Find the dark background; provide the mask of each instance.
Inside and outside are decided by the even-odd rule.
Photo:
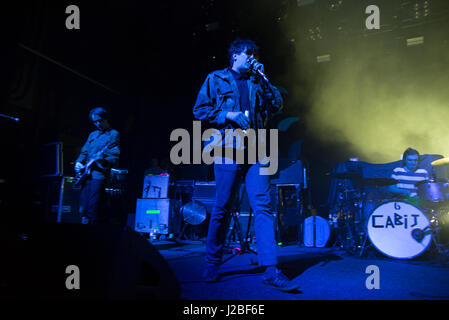
[[[261,58],[272,82],[287,89],[284,114],[277,120],[289,117],[300,118],[284,133],[280,133],[281,156],[286,156],[291,143],[301,140],[302,159],[310,165],[313,202],[324,216],[330,180],[328,173],[340,162],[348,159],[354,152],[350,145],[318,142],[304,117],[310,107],[309,92],[322,67],[318,65],[315,74],[302,70],[297,58],[300,54],[313,60],[320,51],[318,46],[309,45],[306,50],[299,53],[297,43],[310,41],[309,25],[311,16],[321,14],[330,31],[332,22],[330,17],[343,1],[244,0],[142,1],[133,0],[97,1],[47,1],[41,0],[5,5],[5,18],[2,22],[3,39],[0,81],[1,113],[20,118],[18,123],[7,120],[0,121],[2,155],[0,177],[6,181],[2,185],[2,215],[20,215],[34,211],[42,192],[39,181],[39,148],[42,144],[59,141],[64,145],[64,175],[73,174],[73,163],[92,128],[88,120],[88,111],[97,106],[103,106],[111,110],[113,127],[121,133],[121,168],[129,169],[129,184],[127,204],[128,214],[135,211],[135,202],[141,191],[144,170],[148,168],[152,157],[167,158],[174,143],[169,140],[171,131],[177,128],[184,128],[191,131],[193,118],[192,110],[199,88],[209,72],[227,67],[227,48],[236,37],[251,38],[261,47]],[[339,10],[333,18],[348,22],[346,38],[358,42],[366,41],[361,30],[365,18],[364,9],[370,2],[345,0],[345,11]],[[78,5],[81,15],[81,30],[67,30],[65,8],[72,4]],[[406,1],[378,1],[377,5],[395,11]],[[286,32],[286,24],[297,23],[297,32]],[[447,18],[434,24],[435,28],[447,28]],[[328,43],[338,41],[329,30]]]

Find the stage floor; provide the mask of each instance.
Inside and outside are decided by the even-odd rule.
[[[286,275],[301,285],[298,291],[289,293],[281,292],[275,289],[266,287],[262,284],[262,270],[252,263],[254,255],[246,254],[233,258],[220,267],[221,280],[216,283],[203,283],[202,278],[205,256],[205,242],[189,243],[179,243],[167,241],[154,241],[152,242],[169,264],[178,278],[182,288],[182,299],[191,300],[449,300],[449,263],[432,257],[430,249],[419,257],[411,260],[392,259],[384,256],[373,248],[368,250],[366,256],[351,255],[339,248],[307,248],[292,244],[278,247],[278,255],[279,265]],[[367,289],[367,284],[374,284],[373,276],[379,275],[378,288]],[[368,266],[377,266],[378,272],[367,270]]]

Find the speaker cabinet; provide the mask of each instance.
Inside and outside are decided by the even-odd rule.
[[[305,216],[304,203],[301,191],[300,184],[277,184],[275,185],[271,185],[271,194],[272,208],[276,215],[275,224],[276,238],[277,242],[282,242],[283,244],[294,243],[302,244],[303,236],[302,238],[303,223]]]
[[[180,219],[177,208],[178,204],[178,201],[171,199],[137,199],[135,222],[135,231],[157,235],[166,235],[179,232]]]
[[[80,206],[80,189],[74,187],[73,183],[69,182],[70,177],[55,177],[49,178],[41,179],[41,189],[44,195],[43,203],[44,203],[45,220],[48,222],[75,223],[81,223],[81,218],[79,210]]]
[[[142,198],[168,198],[169,182],[170,174],[151,174],[144,177],[142,196]]]

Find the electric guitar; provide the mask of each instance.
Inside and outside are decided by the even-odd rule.
[[[90,176],[92,169],[93,164],[102,157],[104,152],[110,147],[112,146],[112,144],[108,144],[110,145],[107,145],[99,151],[91,158],[89,160],[86,164],[83,169],[80,170],[77,174],[74,179],[74,184],[75,186],[80,185]]]

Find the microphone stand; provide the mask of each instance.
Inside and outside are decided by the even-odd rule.
[[[15,121],[15,122],[19,122],[19,120],[21,119],[17,118],[3,114],[0,114],[0,117]]]

